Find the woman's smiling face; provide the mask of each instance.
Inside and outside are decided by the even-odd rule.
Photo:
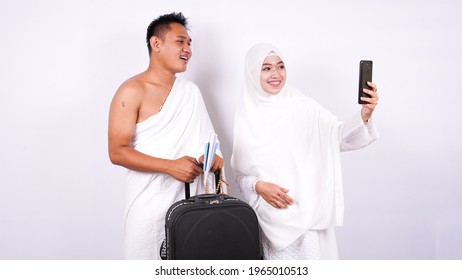
[[[285,84],[286,78],[286,71],[284,63],[279,56],[275,55],[269,55],[264,61],[261,68],[260,81],[261,86],[266,93],[273,94],[277,94],[281,91]]]

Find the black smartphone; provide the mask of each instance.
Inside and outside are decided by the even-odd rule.
[[[360,63],[359,81],[358,98],[358,103],[361,104],[368,104],[368,102],[363,101],[359,98],[364,97],[369,97],[371,96],[363,92],[363,89],[373,89],[367,85],[367,82],[372,82],[372,78],[373,62],[369,60],[361,60]]]

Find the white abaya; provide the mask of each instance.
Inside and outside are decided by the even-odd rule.
[[[269,54],[276,54],[282,59],[280,52],[273,46],[268,44],[259,44],[250,49],[246,56],[245,81],[241,97],[237,105],[235,121],[233,152],[231,163],[236,175],[236,181],[244,196],[256,211],[263,236],[264,251],[267,259],[328,259],[337,258],[337,249],[333,227],[343,224],[343,191],[339,150],[352,150],[367,146],[377,138],[376,129],[371,122],[364,124],[359,113],[346,123],[342,123],[316,102],[288,84],[276,95],[265,93],[260,84],[260,74],[263,61]],[[258,180],[274,183],[289,190],[288,195],[295,200],[294,204],[285,209],[276,209],[251,191]]]

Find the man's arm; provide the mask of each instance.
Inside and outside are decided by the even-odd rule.
[[[168,174],[177,180],[184,182],[192,182],[202,171],[196,159],[192,157],[186,156],[173,160],[163,159],[150,156],[137,151],[131,147],[131,141],[138,118],[138,112],[141,106],[143,99],[141,90],[137,90],[137,85],[123,84],[116,93],[112,101],[109,114],[108,143],[109,156],[112,163],[118,165],[134,170],[144,172],[156,172]]]

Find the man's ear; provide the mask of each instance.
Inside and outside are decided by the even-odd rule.
[[[159,49],[160,45],[160,39],[156,36],[152,36],[150,39],[150,44],[152,51],[157,52],[158,52],[160,48]]]

